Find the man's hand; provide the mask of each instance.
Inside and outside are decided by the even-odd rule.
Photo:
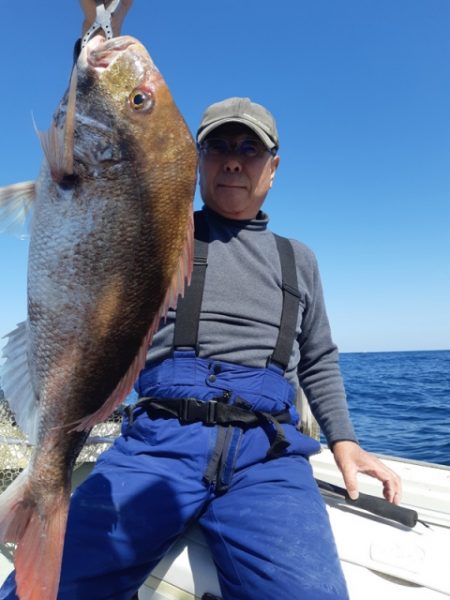
[[[114,36],[120,35],[121,27],[127,13],[132,4],[133,0],[122,0],[112,19],[112,27]],[[96,16],[96,0],[80,0],[80,4],[85,16],[85,19],[83,23],[81,37],[88,30],[95,20]],[[110,4],[111,0],[106,0],[104,3],[106,7]]]
[[[342,474],[346,488],[350,498],[355,499],[359,496],[357,477],[357,473],[364,473],[380,480],[383,484],[383,494],[386,500],[395,504],[399,504],[401,499],[401,481],[399,476],[385,465],[375,456],[365,451],[355,443],[350,441],[339,441],[333,444],[332,450],[335,461]]]

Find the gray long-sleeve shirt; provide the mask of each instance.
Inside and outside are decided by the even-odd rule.
[[[273,352],[278,334],[282,307],[281,266],[274,236],[268,228],[268,216],[261,211],[255,219],[248,221],[237,221],[225,219],[204,207],[209,227],[210,239],[204,292],[199,325],[199,356],[254,367],[265,367],[267,359]],[[346,399],[338,362],[338,351],[332,340],[324,302],[317,262],[311,250],[300,242],[292,240],[296,261],[299,290],[301,298],[296,338],[285,377],[296,386],[301,385],[307,397],[313,412],[329,444],[339,440],[357,440],[349,417]],[[168,318],[155,336],[147,357],[147,364],[165,358],[171,353],[174,329],[175,311],[169,311]]]

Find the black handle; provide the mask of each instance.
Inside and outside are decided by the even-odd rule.
[[[361,508],[379,516],[392,520],[411,528],[415,526],[418,520],[418,515],[416,511],[390,503],[387,500],[366,494],[360,493],[356,500],[352,500],[345,489],[335,485],[316,479],[319,488],[323,489],[340,496],[344,498],[347,504]]]
[[[359,493],[359,497],[355,500],[352,500],[346,492],[345,499],[347,504],[358,507],[378,515],[400,523],[408,527],[414,527],[416,524],[418,519],[418,515],[416,511],[390,503],[387,500],[362,493]]]

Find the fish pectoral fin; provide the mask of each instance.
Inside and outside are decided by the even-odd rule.
[[[3,349],[2,355],[5,360],[0,368],[0,372],[5,399],[8,403],[19,427],[28,438],[29,442],[34,444],[37,440],[39,412],[39,405],[35,397],[28,365],[28,343],[27,322],[21,322],[16,329],[7,335],[8,340]]]
[[[17,544],[15,559],[17,594],[20,598],[32,598],[36,600],[52,600],[57,598],[70,493],[64,487],[45,496],[37,497],[33,494],[29,481],[28,469],[25,469],[0,497],[0,542],[13,542]]]
[[[11,233],[26,237],[28,223],[35,197],[35,185],[34,181],[27,181],[0,188],[0,233]]]

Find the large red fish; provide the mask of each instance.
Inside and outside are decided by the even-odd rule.
[[[94,37],[80,55],[70,90],[56,111],[50,133],[41,136],[47,158],[37,181],[0,189],[0,217],[11,219],[33,208],[28,273],[28,319],[11,334],[4,352],[7,359],[2,373],[3,387],[19,424],[37,443],[28,467],[0,498],[0,540],[18,543],[15,561],[18,596],[23,600],[53,600],[57,594],[73,464],[92,426],[107,417],[126,396],[143,365],[152,334],[170,304],[174,304],[190,275],[192,251],[192,203],[195,185],[197,156],[195,145],[162,77],[143,46],[133,38],[121,37],[106,41]]]

